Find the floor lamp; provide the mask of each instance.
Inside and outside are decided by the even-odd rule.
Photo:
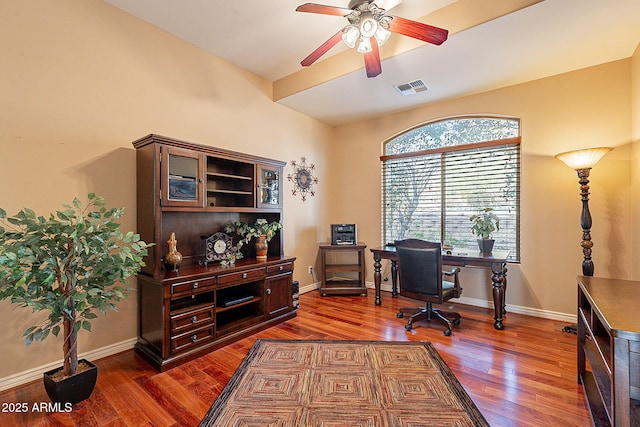
[[[594,264],[591,257],[592,249],[591,232],[592,220],[588,205],[589,197],[589,179],[590,169],[612,148],[604,147],[599,147],[560,153],[554,157],[562,161],[569,167],[577,171],[581,191],[582,209],[580,217],[580,222],[582,230],[582,240],[580,244],[583,252],[582,273],[585,276],[593,276],[594,272]],[[577,325],[570,325],[563,328],[564,332],[577,333]]]

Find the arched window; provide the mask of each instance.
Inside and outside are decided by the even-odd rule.
[[[433,122],[414,128],[384,143],[384,154],[381,158],[383,174],[382,206],[383,210],[383,238],[385,243],[408,238],[417,238],[438,242],[460,248],[477,248],[476,236],[472,234],[470,216],[488,207],[500,218],[500,230],[494,234],[495,249],[510,250],[510,259],[518,262],[520,258],[519,232],[520,210],[520,119],[491,117],[457,117]]]

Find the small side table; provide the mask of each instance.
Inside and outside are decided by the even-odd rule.
[[[364,251],[367,244],[360,242],[354,245],[342,245],[320,244],[322,275],[322,282],[319,291],[322,296],[331,295],[358,295],[367,296],[367,289],[365,283],[365,274]]]

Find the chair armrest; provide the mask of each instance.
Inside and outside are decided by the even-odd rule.
[[[462,292],[462,288],[460,284],[458,273],[462,270],[458,267],[454,267],[451,271],[443,271],[443,276],[454,276],[454,298],[458,298],[461,296]]]
[[[459,267],[455,267],[457,268],[454,268],[450,271],[443,271],[443,275],[449,276],[453,276],[458,274],[461,270]]]

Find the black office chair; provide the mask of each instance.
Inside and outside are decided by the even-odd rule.
[[[400,295],[426,302],[426,308],[401,308],[397,315],[398,319],[404,317],[405,312],[412,313],[405,326],[405,330],[411,330],[415,322],[421,320],[431,321],[434,317],[448,326],[444,331],[444,336],[450,336],[452,332],[452,325],[460,324],[460,314],[453,312],[440,310],[432,307],[433,303],[441,304],[453,298],[459,298],[462,291],[458,278],[459,268],[455,268],[449,272],[442,272],[442,263],[441,244],[417,239],[408,239],[395,242],[400,282]],[[443,276],[453,276],[454,282],[444,280]]]

